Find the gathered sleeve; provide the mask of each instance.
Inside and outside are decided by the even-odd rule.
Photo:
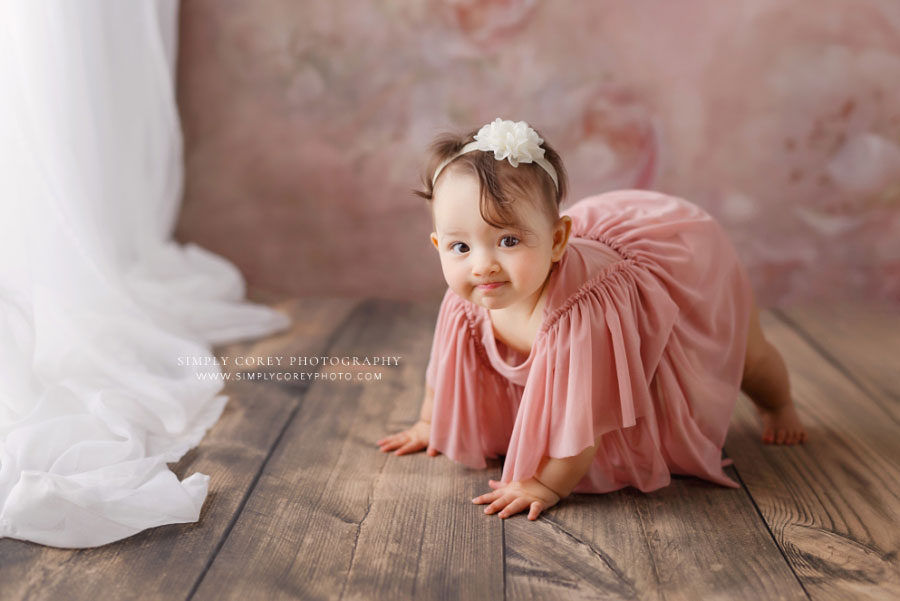
[[[505,445],[514,417],[509,384],[490,365],[476,332],[473,315],[466,301],[448,288],[442,302],[436,324],[429,362],[426,368],[426,384],[435,391],[429,445],[454,460],[472,468],[483,468],[487,466],[485,457],[494,457],[505,451]],[[508,424],[505,438],[502,431],[503,423]]]
[[[527,479],[535,474],[543,456],[563,458],[577,455],[610,431],[632,428],[642,416],[653,415],[652,381],[679,310],[657,281],[644,270],[637,269],[627,260],[614,265],[586,285],[548,316],[535,341],[534,357],[511,435],[502,477],[503,482]]]

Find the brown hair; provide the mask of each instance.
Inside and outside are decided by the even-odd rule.
[[[505,160],[496,160],[492,153],[477,151],[465,153],[452,160],[440,173],[443,174],[452,168],[465,168],[477,175],[481,190],[480,213],[485,222],[495,227],[502,228],[517,225],[511,205],[518,199],[529,199],[534,197],[534,191],[538,192],[540,207],[554,224],[559,217],[559,209],[567,191],[567,177],[559,154],[545,141],[540,145],[545,151],[544,157],[556,170],[559,187],[558,192],[549,174],[537,163],[519,163],[518,167],[513,167]],[[459,152],[463,146],[472,141],[479,130],[473,130],[465,135],[449,133],[438,136],[429,147],[425,170],[422,175],[423,189],[412,191],[429,202],[433,200],[434,188],[432,181],[434,173],[441,163]]]

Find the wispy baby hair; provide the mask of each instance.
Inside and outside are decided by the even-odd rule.
[[[495,227],[502,228],[518,225],[511,205],[518,199],[539,203],[539,207],[554,224],[559,217],[559,210],[567,191],[567,177],[560,156],[547,141],[539,146],[544,149],[544,158],[555,168],[558,184],[558,190],[551,177],[544,168],[535,163],[519,163],[516,168],[504,160],[496,160],[492,152],[476,151],[457,155],[467,143],[473,142],[479,130],[475,129],[463,135],[455,133],[445,133],[437,136],[428,149],[422,180],[422,189],[413,190],[415,194],[431,202],[437,182],[433,182],[435,171],[447,160],[453,158],[439,174],[438,180],[450,170],[465,170],[477,176],[481,188],[480,212],[484,221]]]

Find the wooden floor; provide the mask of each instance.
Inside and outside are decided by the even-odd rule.
[[[810,436],[802,448],[761,445],[757,417],[746,398],[740,398],[725,449],[735,464],[725,470],[743,486],[733,490],[692,478],[676,478],[669,487],[646,495],[631,488],[606,495],[574,495],[533,522],[520,515],[505,520],[486,515],[469,499],[488,490],[487,479],[500,477],[499,461],[484,470],[470,470],[441,457],[380,454],[374,441],[416,421],[437,304],[308,299],[279,303],[297,319],[291,332],[256,343],[217,349],[219,355],[275,357],[400,356],[399,365],[381,368],[327,368],[327,373],[381,373],[381,380],[237,380],[235,371],[225,391],[232,397],[218,425],[173,468],[181,478],[197,471],[211,476],[210,492],[198,523],[163,526],[97,549],[61,550],[10,539],[0,539],[0,599],[239,599],[472,599],[751,599],[899,599],[900,587],[900,308],[851,306],[817,307],[765,314],[763,327],[789,363],[794,395]],[[313,368],[282,366],[243,369],[269,375],[313,372]]]

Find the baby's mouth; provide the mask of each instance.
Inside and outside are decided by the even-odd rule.
[[[480,290],[492,290],[498,288],[507,282],[491,282],[489,283],[479,284],[475,287]]]

